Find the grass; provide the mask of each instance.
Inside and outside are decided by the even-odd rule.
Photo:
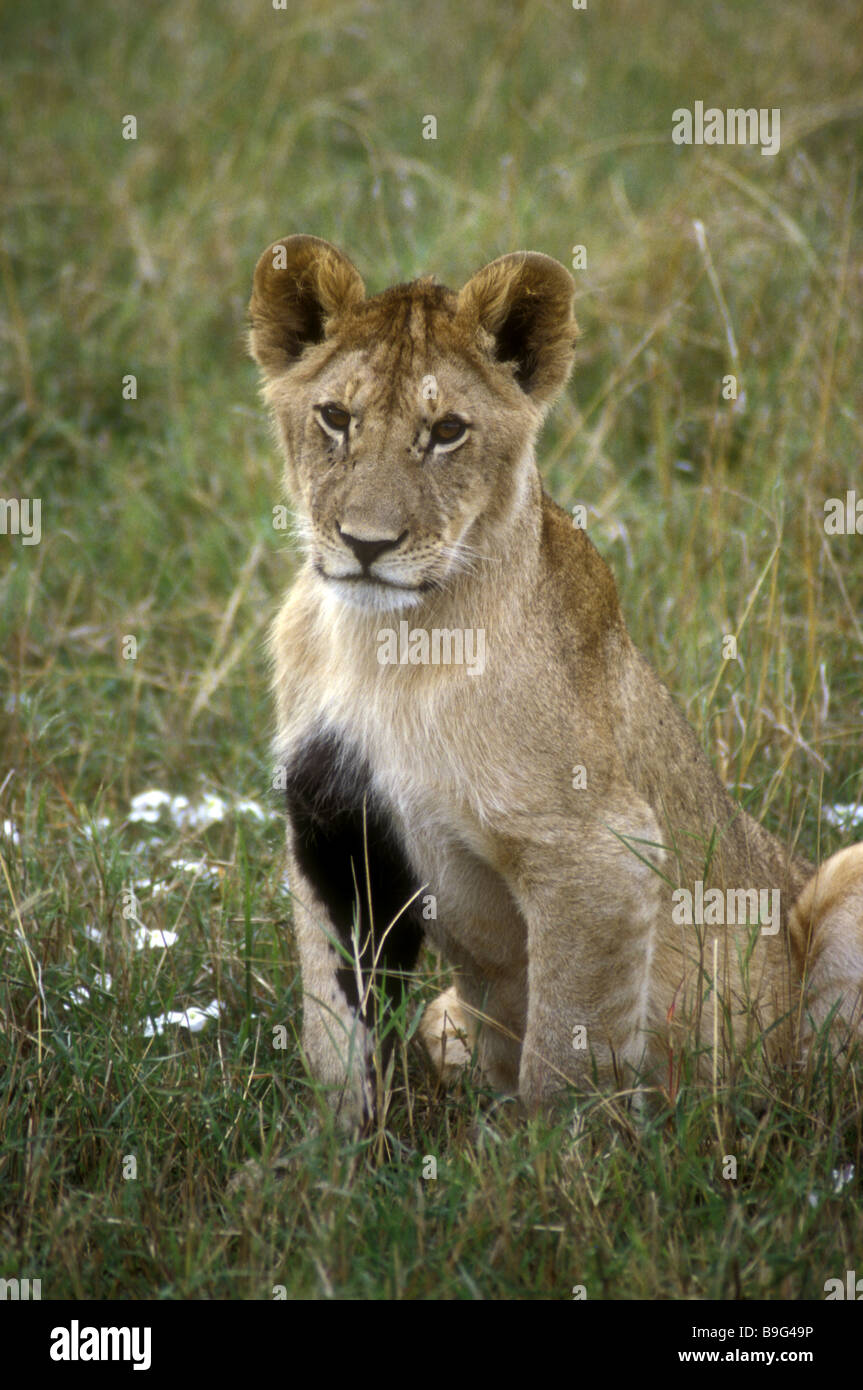
[[[42,1278],[44,1297],[268,1298],[279,1284],[290,1297],[567,1298],[582,1284],[589,1298],[822,1298],[824,1281],[860,1266],[861,1105],[853,1071],[821,1057],[808,1075],[782,1075],[742,1058],[731,1085],[698,1090],[675,1058],[666,1093],[638,1126],[619,1100],[594,1098],[532,1123],[471,1085],[437,1095],[413,1047],[398,1045],[388,1118],[366,1142],[349,1143],[326,1126],[296,1045],[301,1003],[280,862],[281,823],[237,808],[246,797],[272,809],[264,632],[296,561],[271,522],[279,469],[243,346],[244,311],[257,253],[279,233],[308,230],[345,246],[373,289],[430,270],[455,286],[494,255],[525,245],[570,263],[574,244],[587,246],[587,268],[576,272],[582,338],[574,384],[547,426],[540,455],[548,486],[562,504],[586,503],[590,534],[615,570],[630,631],[681,701],[728,784],[759,819],[815,857],[853,838],[821,817],[821,806],[863,799],[863,566],[860,537],[824,535],[823,502],[861,484],[861,88],[854,5],[607,3],[579,14],[556,2],[395,6],[301,0],[283,13],[254,3],[83,6],[60,0],[40,19],[24,6],[4,14],[0,111],[6,135],[0,269],[6,322],[0,327],[0,495],[42,498],[42,543],[0,535],[0,922],[0,1276]],[[672,146],[671,111],[695,103],[782,108],[782,151]],[[225,816],[208,824],[130,820],[133,798],[147,788],[226,798]],[[397,1022],[406,1040],[441,974],[427,959]],[[173,1024],[147,1037],[146,1021],[216,1001],[220,1012],[199,1033]],[[130,889],[146,929],[178,934],[175,946],[137,949]],[[745,403],[722,402],[721,380],[737,370]],[[725,635],[737,634],[739,661],[721,660]],[[424,115],[437,116],[438,140],[421,139]],[[125,115],[137,116],[138,140],[121,139]],[[853,1162],[857,1176],[840,1188],[832,1173]],[[722,1178],[724,1155],[737,1156],[737,1180]],[[127,373],[137,376],[137,399],[121,394]]]

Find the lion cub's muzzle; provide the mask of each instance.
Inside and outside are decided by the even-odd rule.
[[[354,533],[337,523],[336,528],[340,539],[358,560],[361,567],[357,577],[374,578],[379,577],[373,573],[372,567],[377,559],[386,553],[396,551],[409,534],[406,528],[397,536],[388,535],[362,536]]]
[[[406,550],[410,529],[379,522],[370,523],[344,518],[336,523],[332,542],[324,548],[315,565],[317,572],[336,587],[347,601],[365,606],[385,608],[416,604],[424,593],[436,586],[425,570]]]

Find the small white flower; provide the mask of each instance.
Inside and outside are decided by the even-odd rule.
[[[176,824],[182,824],[185,817],[190,810],[190,801],[186,796],[177,794],[171,798],[169,804],[169,814]]]
[[[92,841],[94,837],[94,826],[96,831],[103,830],[110,828],[111,823],[109,818],[105,817],[100,817],[92,824],[85,824],[82,829],[82,833],[86,839]]]
[[[842,1166],[841,1168],[832,1170],[831,1176],[833,1184],[833,1190],[834,1194],[839,1194],[845,1186],[853,1181],[855,1173],[855,1167],[853,1163],[849,1163]]]
[[[132,798],[128,821],[156,824],[165,813],[179,829],[204,829],[213,824],[223,821],[230,810],[239,815],[248,815],[261,822],[280,818],[280,812],[267,810],[254,800],[242,799],[229,806],[224,798],[213,792],[204,792],[196,802],[183,795],[174,795],[158,789],[150,789]]]
[[[204,1010],[194,1005],[185,1011],[173,1011],[145,1021],[143,1031],[144,1036],[151,1037],[163,1033],[167,1026],[172,1025],[186,1027],[192,1032],[200,1032],[206,1025],[209,1019],[218,1017],[221,1009],[217,1000],[213,1000]]]
[[[4,836],[9,839],[14,846],[19,846],[21,842],[20,834],[13,822],[9,819],[5,819],[0,823],[0,827]]]
[[[188,873],[193,873],[204,879],[212,881],[218,881],[219,877],[218,869],[204,860],[195,860],[175,859],[171,861],[172,867]]]
[[[139,951],[149,948],[168,948],[176,943],[179,938],[177,933],[168,931],[138,927],[133,934],[132,939],[135,950]]]
[[[831,1173],[831,1193],[838,1196],[845,1187],[854,1180],[855,1172],[855,1167],[853,1163],[848,1163],[837,1169],[833,1169]],[[814,1208],[818,1206],[824,1194],[813,1191],[808,1194],[808,1202]]]
[[[198,803],[190,805],[186,798],[175,798],[171,806],[171,813],[176,825],[180,828],[186,827],[204,829],[210,825],[224,820],[228,805],[223,798],[213,793],[205,793]]]
[[[159,819],[162,809],[170,805],[172,799],[168,793],[155,789],[151,789],[132,797],[131,807],[128,819],[133,822],[156,823]]]
[[[843,804],[838,803],[832,806],[822,806],[822,817],[829,824],[841,829],[849,830],[863,824],[863,805]]]

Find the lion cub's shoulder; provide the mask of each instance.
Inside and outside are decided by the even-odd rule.
[[[607,638],[625,638],[625,626],[619,602],[616,584],[610,569],[581,527],[543,491],[541,502],[542,528],[542,551],[547,582],[545,587],[550,616],[564,638],[577,634],[580,656]]]

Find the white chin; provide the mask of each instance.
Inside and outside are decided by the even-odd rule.
[[[405,610],[416,607],[422,600],[423,596],[419,590],[392,586],[379,583],[359,581],[343,581],[336,579],[325,579],[324,581],[331,593],[347,604],[368,611],[384,611]]]

